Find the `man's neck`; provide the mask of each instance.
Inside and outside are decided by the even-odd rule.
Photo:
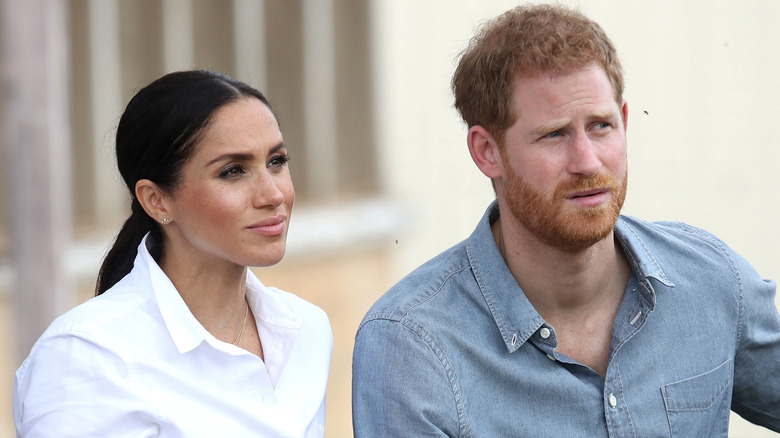
[[[566,252],[542,243],[524,230],[511,227],[499,218],[492,226],[494,237],[508,267],[528,299],[545,321],[557,330],[560,351],[590,367],[603,376],[606,372],[612,325],[630,274],[630,266],[613,233],[585,250],[578,252]]]
[[[499,219],[491,226],[496,242],[509,269],[526,295],[538,310],[545,309],[576,310],[588,307],[591,303],[599,301],[611,289],[617,286],[622,290],[627,281],[630,269],[624,254],[615,241],[613,233],[584,250],[577,252],[564,251],[541,242],[532,235],[520,227],[513,227]]]

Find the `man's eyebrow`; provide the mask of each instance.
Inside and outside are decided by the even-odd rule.
[[[223,154],[209,161],[205,166],[209,166],[215,163],[222,161],[246,161],[250,160],[254,158],[254,154],[248,153],[226,153],[228,154]],[[269,154],[275,153],[286,148],[285,142],[281,142],[269,150]]]
[[[532,131],[532,134],[536,136],[546,135],[550,133],[555,132],[563,128],[568,123],[564,120],[554,120],[543,124],[539,126]]]
[[[546,135],[550,133],[555,132],[565,127],[568,122],[564,120],[560,119],[558,120],[553,120],[549,122],[542,124],[532,131],[532,134],[537,136]],[[616,116],[614,111],[605,111],[592,114],[588,117],[592,120],[601,120],[610,119]]]
[[[612,118],[616,116],[616,113],[613,111],[603,111],[605,112],[596,113],[591,116],[592,119],[608,119]]]

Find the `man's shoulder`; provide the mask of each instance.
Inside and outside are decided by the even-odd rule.
[[[375,302],[364,318],[364,322],[373,319],[385,319],[398,320],[414,311],[423,311],[428,306],[438,306],[441,299],[448,299],[441,295],[447,295],[453,292],[452,282],[460,275],[465,272],[472,277],[471,270],[466,250],[466,241],[463,241],[430,259],[411,272],[393,286]]]
[[[684,261],[689,264],[693,262],[720,266],[729,265],[733,268],[735,264],[743,263],[741,257],[719,238],[713,234],[701,228],[677,221],[662,221],[652,222],[634,217],[621,215],[616,228],[616,233],[621,240],[635,255],[648,257],[664,265],[664,269],[671,269],[675,264],[679,264]]]
[[[721,240],[713,234],[701,228],[679,221],[650,221],[626,215],[621,215],[616,230],[621,237],[639,239],[644,243],[652,246],[667,245],[671,243],[691,245],[725,246]]]

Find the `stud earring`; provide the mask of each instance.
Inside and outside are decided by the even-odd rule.
[[[170,223],[171,221],[171,220],[167,218],[163,218],[160,222],[162,223],[160,224],[166,225]]]

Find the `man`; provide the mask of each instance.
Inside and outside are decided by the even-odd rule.
[[[762,280],[751,266],[712,235],[681,223],[652,223],[619,215],[627,189],[626,134],[628,107],[623,98],[623,74],[614,48],[600,26],[575,11],[558,6],[520,6],[487,23],[463,53],[452,81],[455,104],[469,127],[466,141],[475,164],[492,180],[497,197],[469,238],[428,262],[393,287],[369,311],[357,332],[353,368],[353,423],[356,437],[702,437],[727,436],[730,409],[752,422],[780,432],[780,317],[774,303],[775,283]]]

